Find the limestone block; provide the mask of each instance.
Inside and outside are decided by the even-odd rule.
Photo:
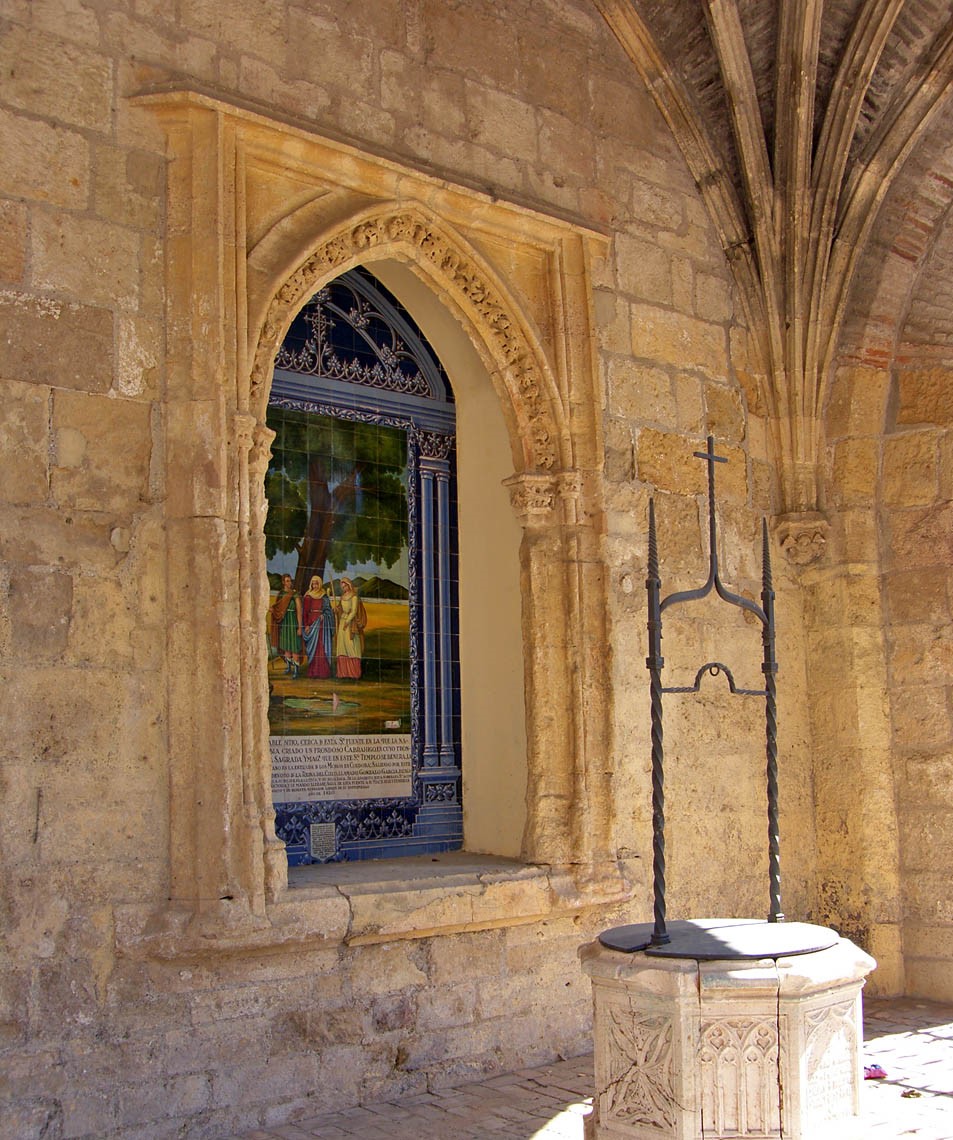
[[[381,994],[425,987],[428,983],[425,958],[421,954],[421,950],[415,941],[402,941],[366,947],[350,959],[349,968],[354,991],[363,994]]]
[[[937,498],[937,433],[933,431],[920,431],[886,439],[884,443],[883,470],[883,500],[892,506],[904,507],[928,505]]]
[[[98,392],[105,392],[110,385],[113,365],[113,315],[106,310],[81,304],[66,304],[50,299],[12,291],[1,291],[0,296],[0,376],[25,382]]]
[[[62,507],[86,510],[130,511],[147,498],[152,439],[149,405],[141,402],[66,391],[54,393],[53,416],[55,455],[52,477],[53,494]]]
[[[34,217],[31,234],[32,276],[35,286],[108,307],[135,309],[138,305],[140,262],[139,238],[133,231],[109,222],[60,214],[39,213]]]
[[[72,209],[85,209],[89,193],[90,161],[88,141],[81,134],[67,128],[49,124],[37,119],[27,119],[9,110],[0,110],[0,150],[4,155],[4,161],[0,168],[0,193],[12,197],[24,198]]]
[[[899,781],[898,793],[901,805],[908,803],[919,804],[923,802],[925,789],[929,789],[930,802],[947,807],[953,807],[953,748],[945,747],[936,752],[915,752],[904,760],[904,778]]]
[[[506,932],[499,930],[482,931],[465,933],[433,940],[430,949],[430,982],[436,986],[444,986],[460,979],[460,961],[467,961],[467,977],[483,979],[497,977],[504,972],[504,949]]]
[[[949,565],[953,558],[953,503],[943,502],[932,508],[915,508],[908,510],[890,512],[887,525],[887,564],[902,571],[915,567]]]
[[[22,278],[25,266],[27,234],[27,207],[22,203],[0,199],[0,281],[18,282]]]
[[[188,32],[236,51],[255,55],[279,64],[287,61],[288,32],[286,24],[286,5],[283,0],[263,0],[252,7],[240,5],[225,8],[214,0],[183,0],[178,15],[178,24]],[[307,55],[312,59],[324,59],[324,51]],[[294,38],[291,42],[301,42]]]
[[[664,369],[646,365],[627,356],[610,358],[608,365],[608,391],[610,412],[638,424],[651,423],[667,426],[675,426],[677,419],[677,403],[673,392],[670,374]]]
[[[154,232],[159,228],[160,214],[164,191],[164,164],[161,156],[140,150],[129,150],[108,144],[100,144],[95,147],[93,154],[93,206],[99,217],[134,228]]]
[[[929,684],[953,685],[953,643],[948,626],[942,624],[918,623],[894,626],[890,631],[889,658],[891,672],[897,684],[915,686]]]
[[[655,230],[681,232],[684,228],[683,196],[677,193],[673,193],[670,187],[664,187],[636,176],[631,179],[630,201],[633,218],[639,223]]]
[[[13,566],[9,577],[10,649],[17,658],[35,663],[60,659],[64,653],[70,629],[73,594],[73,579],[69,574],[53,568],[26,566]]]
[[[682,436],[646,428],[639,432],[636,449],[638,476],[644,482],[649,483],[659,490],[676,492],[682,495],[698,495],[703,493],[707,486],[706,466],[701,461],[693,457],[693,449],[688,441]]]
[[[730,280],[699,272],[695,278],[695,314],[703,320],[718,322],[727,322],[732,319],[733,311],[732,285]]]
[[[931,1000],[947,1003],[953,1002],[953,974],[950,969],[948,958],[933,957],[925,958],[912,955],[904,959],[904,992],[909,995],[925,997]]]
[[[119,395],[128,397],[149,396],[155,393],[158,380],[158,366],[162,353],[162,332],[157,322],[122,313],[117,320],[117,350],[115,388]]]
[[[828,437],[832,441],[847,437],[878,436],[883,430],[886,405],[890,384],[890,376],[888,371],[857,366],[837,368],[833,381],[826,410],[826,421]]]
[[[683,369],[694,369],[715,378],[725,375],[727,368],[727,338],[723,327],[646,304],[633,306],[632,351],[637,358],[676,366]]]
[[[949,743],[953,734],[950,717],[948,691],[946,686],[894,688],[891,694],[892,719],[895,740],[904,747],[922,749],[944,746]]]
[[[674,377],[674,385],[677,413],[676,423],[679,430],[691,435],[701,435],[704,430],[704,406],[703,397],[704,385],[698,378],[690,374],[679,373]]]
[[[872,502],[877,483],[879,452],[876,440],[848,439],[836,445],[834,449],[833,482],[832,490],[838,504],[853,505]]]
[[[953,498],[953,432],[946,431],[938,435],[938,458],[937,462],[938,478],[938,496],[941,501],[948,501]]]
[[[946,567],[928,566],[922,569],[894,570],[884,576],[886,594],[891,622],[941,623],[949,612],[948,585],[948,573]]]
[[[32,28],[12,27],[0,41],[0,69],[5,76],[4,90],[6,103],[32,114],[101,132],[109,130],[113,95],[111,63],[107,57],[87,47],[55,39]]]
[[[545,22],[532,21],[528,26],[520,61],[521,90],[529,102],[542,108],[547,108],[578,123],[585,120],[590,111],[592,101],[588,84],[581,84],[578,80],[579,75],[589,71],[588,45],[569,38],[562,40],[561,67],[553,67],[551,31],[548,18]],[[584,20],[588,14],[577,8],[573,14]]]
[[[737,389],[724,384],[708,383],[705,387],[706,431],[717,438],[739,442],[745,438],[745,417],[740,393]]]
[[[465,86],[467,115],[471,136],[476,144],[507,155],[519,155],[533,163],[538,162],[539,142],[536,111],[531,104],[498,90],[468,81]]]
[[[49,456],[49,391],[44,387],[11,380],[0,384],[0,497],[11,504],[41,503],[47,499],[49,490],[47,468]]]
[[[953,426],[953,386],[950,382],[950,374],[948,370],[937,368],[929,370],[903,370],[898,377],[898,403],[896,421],[898,425],[931,424],[944,427]]]
[[[694,287],[694,269],[691,261],[681,257],[672,258],[671,266],[672,282],[672,302],[675,308],[687,312],[695,312]]]
[[[510,90],[516,88],[520,65],[519,42],[512,32],[510,14],[496,16],[491,9],[453,9],[441,0],[425,0],[420,6],[420,21],[427,44],[427,58],[431,67],[459,73],[473,74],[473,60],[480,59],[479,75],[489,85]]]
[[[98,45],[100,40],[100,26],[95,12],[91,10],[80,0],[29,0],[30,15],[33,26],[60,38],[70,40],[92,46]]]
[[[474,982],[466,982],[461,984],[446,986],[438,990],[424,990],[417,997],[418,1018],[417,1023],[423,1032],[445,1028],[467,1026],[477,1019],[477,988]]]
[[[704,561],[702,550],[702,526],[697,502],[685,494],[663,494],[654,495],[659,545],[659,557],[666,590],[674,589],[677,585],[668,577],[674,572],[690,568],[694,573],[703,567]],[[703,467],[699,460],[694,460],[698,467]],[[644,512],[641,517],[644,521],[647,517]],[[646,433],[641,432],[639,441]]]
[[[606,480],[611,483],[626,483],[634,477],[635,471],[633,437],[628,421],[614,418],[607,420],[604,428],[605,450],[604,472]]]
[[[537,113],[539,120],[538,142],[540,161],[545,169],[558,171],[558,179],[590,185],[596,180],[595,154],[588,136],[580,133],[577,122],[563,116],[540,109]],[[563,74],[571,74],[568,66]]]
[[[617,235],[614,244],[619,284],[619,288],[623,293],[654,304],[671,304],[673,300],[672,269],[670,256],[655,243],[623,232]],[[650,352],[640,352],[631,332],[624,348],[629,352],[634,346],[638,356],[651,356]],[[659,357],[660,364],[665,358]]]
[[[121,585],[116,581],[79,576],[73,587],[68,625],[69,647],[62,657],[71,664],[88,664],[117,667],[133,664],[133,643],[134,617],[127,607]],[[153,631],[152,637],[161,637],[159,631]]]
[[[109,541],[112,523],[82,515],[67,514],[54,508],[33,508],[13,507],[0,503],[0,556],[3,560],[38,565],[55,563],[64,568],[80,566],[87,568],[112,569],[118,556]]]

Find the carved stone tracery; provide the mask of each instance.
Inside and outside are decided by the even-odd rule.
[[[617,1007],[606,1005],[604,1026],[611,1040],[610,1057],[625,1064],[608,1075],[608,1081],[600,1097],[600,1114],[603,1119],[666,1128],[674,1125],[674,1094],[672,1078],[674,1029],[671,1018],[662,1015],[634,1017],[628,1005]]]
[[[543,379],[529,349],[527,333],[516,326],[506,304],[481,269],[452,244],[431,219],[414,208],[363,220],[324,242],[299,267],[275,294],[262,329],[252,375],[252,400],[259,398],[268,382],[275,356],[292,315],[336,270],[353,263],[372,251],[409,244],[437,270],[439,276],[486,334],[501,365],[501,373],[513,397],[516,413],[525,420],[528,438],[532,444],[531,466],[549,471],[558,461],[556,434],[547,405]]]

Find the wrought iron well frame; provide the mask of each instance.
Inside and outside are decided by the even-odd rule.
[[[652,765],[653,876],[654,922],[650,945],[663,946],[670,942],[666,919],[663,715],[663,694],[699,693],[702,676],[724,673],[732,695],[764,697],[765,703],[765,726],[770,905],[768,923],[784,922],[780,891],[780,851],[778,813],[778,763],[776,678],[778,671],[775,642],[774,594],[766,518],[762,520],[762,580],[761,605],[728,590],[721,581],[718,563],[715,500],[715,464],[728,462],[727,457],[715,455],[714,436],[707,436],[707,452],[694,452],[693,456],[705,460],[708,466],[709,570],[707,581],[698,589],[675,592],[662,598],[656,530],[654,497],[649,504],[648,562],[646,584],[648,595],[648,655],[645,662],[650,674]],[[663,613],[676,605],[705,598],[713,591],[724,601],[754,615],[761,623],[762,632],[764,689],[739,689],[729,668],[721,662],[710,661],[699,667],[692,686],[663,686],[661,674],[665,662],[661,651]]]

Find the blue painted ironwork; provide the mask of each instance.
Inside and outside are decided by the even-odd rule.
[[[780,891],[780,854],[778,812],[776,676],[774,598],[766,520],[762,524],[762,582],[761,605],[728,590],[721,581],[718,562],[715,499],[715,464],[728,460],[715,454],[713,436],[707,437],[707,451],[693,453],[708,464],[709,568],[707,580],[701,587],[661,597],[654,500],[649,504],[648,562],[646,584],[648,596],[648,655],[645,662],[650,674],[650,709],[651,715],[654,924],[645,946],[662,947],[672,941],[666,925],[664,753],[663,738],[663,694],[699,693],[702,677],[725,674],[731,694],[765,698],[766,769],[769,859],[769,923],[783,922]],[[663,656],[661,650],[663,613],[676,605],[707,597],[713,590],[722,600],[756,616],[762,627],[764,689],[739,689],[729,668],[719,661],[706,662],[697,671],[693,685],[665,687],[662,683]]]

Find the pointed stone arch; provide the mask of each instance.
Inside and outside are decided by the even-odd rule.
[[[312,251],[274,292],[262,322],[250,378],[250,403],[257,409],[267,391],[274,355],[297,310],[326,282],[357,265],[373,266],[374,261],[394,257],[417,269],[461,316],[501,395],[511,433],[514,458],[518,471],[553,471],[573,465],[570,430],[538,338],[499,278],[462,236],[417,203],[393,202],[363,210],[318,237]]]

